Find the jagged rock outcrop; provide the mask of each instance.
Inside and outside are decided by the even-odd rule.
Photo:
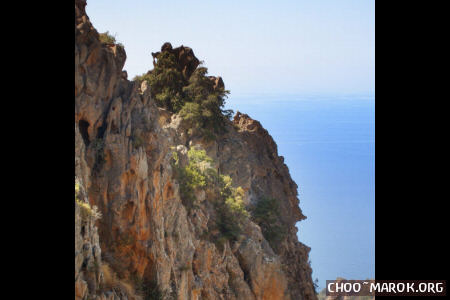
[[[225,86],[223,80],[219,75],[218,77],[212,76],[208,76],[210,80],[214,83],[214,90],[223,89],[225,89]]]
[[[185,78],[189,78],[195,70],[200,64],[200,62],[196,56],[195,56],[193,51],[190,47],[180,46],[176,48],[172,47],[171,43],[167,42],[163,44],[160,52],[151,53],[153,58],[153,63],[155,66],[157,57],[161,52],[166,52],[173,54],[177,62],[178,68],[182,73]]]
[[[77,299],[195,299],[317,299],[314,291],[308,259],[309,248],[297,240],[295,223],[305,218],[298,207],[297,186],[292,180],[282,157],[278,156],[276,144],[259,122],[239,112],[227,126],[227,132],[208,142],[199,137],[189,137],[183,121],[179,116],[156,106],[150,95],[150,88],[145,81],[141,84],[128,80],[123,68],[126,57],[123,47],[112,44],[102,44],[85,11],[85,0],[75,0],[75,174],[83,191],[83,200],[91,206],[97,206],[102,215],[100,219],[81,225],[81,218],[76,216],[76,271]],[[196,194],[199,204],[189,211],[183,204],[180,194],[180,186],[174,173],[173,152],[177,152],[181,162],[186,161],[186,151],[193,147],[206,150],[219,173],[231,176],[234,185],[241,186],[245,193],[244,201],[247,207],[257,203],[261,197],[269,196],[277,198],[283,213],[280,221],[286,229],[286,236],[274,249],[264,237],[259,226],[248,219],[239,238],[233,242],[225,242],[222,248],[203,236],[215,216],[209,205],[204,192]],[[189,47],[172,48],[171,44],[164,44],[162,51],[176,51],[185,76],[192,74],[199,62]],[[217,86],[224,86],[221,77],[212,77]]]

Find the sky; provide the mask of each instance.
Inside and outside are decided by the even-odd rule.
[[[374,278],[375,248],[374,207],[374,131],[375,41],[374,0],[258,1],[249,0],[209,1],[189,0],[155,1],[133,0],[89,0],[86,9],[92,23],[99,32],[109,31],[124,45],[127,53],[126,69],[130,79],[153,68],[151,52],[158,52],[163,43],[171,42],[174,47],[181,45],[190,46],[198,58],[204,61],[210,75],[221,76],[231,93],[227,102],[227,108],[241,111],[260,121],[278,144],[279,154],[284,156],[292,177],[299,187],[300,206],[307,219],[297,224],[299,240],[312,248],[310,255],[313,271],[313,279],[318,278],[320,288],[324,287],[325,281],[341,277],[349,279]]]
[[[131,78],[152,68],[151,52],[158,52],[163,42],[171,42],[174,47],[181,45],[190,46],[198,58],[204,61],[210,75],[221,75],[232,96],[270,94],[274,95],[282,93],[314,95],[357,94],[374,95],[374,0],[324,0],[312,1],[290,0],[267,1],[263,0],[215,1],[185,0],[159,1],[137,0],[88,0],[86,10],[95,28],[100,32],[108,31],[116,35],[117,39],[125,45],[127,60],[124,68]]]

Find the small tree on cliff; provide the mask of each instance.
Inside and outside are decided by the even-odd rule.
[[[174,113],[179,113],[188,123],[192,129],[200,129],[201,133],[208,136],[224,131],[226,120],[231,117],[232,110],[224,110],[225,100],[229,92],[222,87],[215,87],[214,81],[207,76],[207,68],[202,66],[198,67],[188,79],[184,77],[175,55],[168,51],[161,51],[156,56],[156,62],[153,70],[144,75],[135,77],[138,80],[147,80],[151,87],[151,94],[157,105],[165,108]]]
[[[233,188],[232,185],[232,180],[230,176],[219,175],[220,197],[218,198],[222,200],[216,203],[218,211],[218,217],[217,224],[220,231],[225,239],[230,240],[236,240],[242,232],[243,222],[249,215],[246,209],[243,200],[245,192],[241,187]]]
[[[110,31],[107,31],[103,33],[99,33],[99,39],[102,44],[107,44],[111,45],[113,44],[122,48],[124,48],[124,45],[116,40],[116,35],[113,35],[108,32]]]
[[[276,249],[279,242],[282,241],[286,234],[285,229],[280,224],[280,214],[281,214],[278,202],[275,198],[269,197],[262,197],[255,206],[252,211],[252,217],[254,221],[259,225],[263,234],[265,238],[270,244],[273,249]]]
[[[99,33],[99,39],[101,43],[106,44],[114,44],[116,43],[116,39],[115,35],[110,34],[109,31],[107,31],[103,33]]]
[[[148,75],[144,75],[143,79],[148,81],[151,87],[151,94],[153,98],[158,106],[166,108],[170,111],[177,112],[182,108],[186,100],[182,89],[187,83],[182,74],[178,69],[176,59],[174,55],[166,51],[164,51],[158,54],[158,59],[153,70]]]
[[[222,87],[214,87],[214,83],[207,75],[207,67],[199,67],[194,72],[189,79],[188,85],[183,88],[183,92],[184,92],[188,101],[183,107],[180,112],[182,117],[197,128],[204,128],[211,129],[217,133],[221,132],[225,128],[226,120],[231,117],[232,111],[230,110],[224,110],[225,100],[229,92]]]

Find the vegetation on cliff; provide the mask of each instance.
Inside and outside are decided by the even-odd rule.
[[[98,210],[96,206],[92,206],[87,202],[82,201],[80,198],[80,185],[76,181],[75,186],[75,200],[76,204],[80,207],[80,211],[81,215],[83,221],[88,221],[91,217],[94,221],[101,218],[101,214]]]
[[[103,33],[99,33],[99,39],[101,43],[106,44],[113,45],[117,45],[123,48],[124,47],[122,43],[118,43],[116,39],[116,36],[109,33],[109,31],[107,31]]]
[[[277,199],[270,197],[262,197],[257,203],[252,210],[252,218],[261,228],[263,234],[265,238],[270,244],[273,249],[276,249],[279,242],[286,236],[286,232],[283,226],[280,225],[280,213],[279,205]]]
[[[119,49],[116,40],[107,35],[100,37],[85,13],[86,0],[76,0],[75,5],[75,174],[80,180],[80,203],[89,209],[97,205],[103,217],[95,223],[91,217],[83,221],[83,208],[75,202],[75,299],[118,299],[139,300],[176,298],[191,299],[198,297],[206,299],[296,299],[315,300],[312,290],[307,246],[296,242],[296,236],[289,230],[288,242],[282,244],[278,256],[268,247],[258,227],[251,220],[244,204],[252,197],[273,196],[287,209],[283,211],[283,218],[299,220],[302,216],[295,198],[295,186],[285,165],[277,157],[276,145],[259,123],[240,113],[233,121],[235,129],[227,119],[230,112],[223,109],[227,93],[220,77],[207,76],[207,69],[202,66],[189,47],[164,45],[160,52],[154,54],[154,70],[144,75],[146,82],[130,82],[123,68],[127,54]],[[204,141],[208,133],[216,136],[217,141]],[[220,134],[223,127],[229,129],[225,137]],[[170,155],[177,148],[176,160]],[[241,243],[232,243],[236,238]]]
[[[176,178],[179,184],[182,201],[184,206],[189,210],[195,205],[195,190],[199,188],[204,188],[208,182],[212,182],[215,170],[211,168],[212,159],[206,155],[205,150],[196,150],[195,148],[191,148],[188,152],[188,164],[182,168],[179,161],[178,152],[173,152],[175,171]]]
[[[216,241],[222,244],[227,240],[233,240],[237,238],[242,231],[243,221],[250,216],[243,203],[244,191],[240,186],[236,188],[232,186],[232,180],[230,176],[220,174],[211,166],[215,163],[208,155],[207,157],[205,150],[199,150],[194,147],[187,151],[188,163],[183,168],[180,164],[178,152],[173,152],[174,164],[176,177],[180,187],[181,196],[184,206],[190,211],[193,207],[197,207],[195,192],[199,190],[208,190],[213,196],[209,199],[213,204],[216,210],[217,218],[213,227],[217,228],[220,234],[212,237]]]
[[[220,197],[219,196],[220,201],[216,202],[216,207],[218,210],[218,218],[217,222],[218,228],[222,235],[227,240],[235,240],[240,235],[243,226],[243,222],[249,215],[246,209],[243,201],[244,191],[241,187],[233,188],[232,185],[232,180],[230,176],[222,175],[219,177]]]
[[[207,137],[214,137],[214,134],[220,133],[224,131],[226,122],[232,115],[232,110],[224,110],[225,100],[230,92],[221,85],[216,84],[215,77],[207,76],[208,70],[200,63],[194,67],[191,66],[192,72],[186,72],[186,68],[177,56],[170,46],[169,50],[166,49],[155,54],[155,58],[154,69],[143,75],[134,77],[134,80],[141,81],[146,80],[149,84],[151,88],[151,95],[157,105],[175,113],[179,113],[188,124],[190,128],[190,133],[196,130]]]

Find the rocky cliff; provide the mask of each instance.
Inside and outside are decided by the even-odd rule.
[[[85,0],[75,0],[75,174],[76,180],[75,223],[75,277],[75,299],[316,299],[308,259],[309,248],[297,240],[295,223],[305,218],[300,210],[296,184],[292,180],[282,157],[278,156],[276,144],[259,122],[239,112],[227,124],[227,130],[212,140],[187,134],[187,128],[181,117],[155,105],[147,82],[129,81],[123,67],[127,56],[122,45],[101,43],[98,34],[85,13]],[[242,229],[236,239],[218,239],[217,222],[220,212],[214,204],[214,183],[195,189],[194,202],[189,207],[183,199],[181,181],[176,170],[189,165],[191,148],[206,154],[209,160],[207,169],[227,176],[229,185],[239,189],[244,206],[250,210],[265,198],[276,199],[280,214],[275,222],[283,228],[282,239],[268,241],[259,223],[250,214],[242,219]],[[189,74],[198,64],[197,60],[188,58],[182,74]],[[179,51],[181,57],[193,50],[185,47]],[[224,85],[221,77],[210,77],[218,85]]]

